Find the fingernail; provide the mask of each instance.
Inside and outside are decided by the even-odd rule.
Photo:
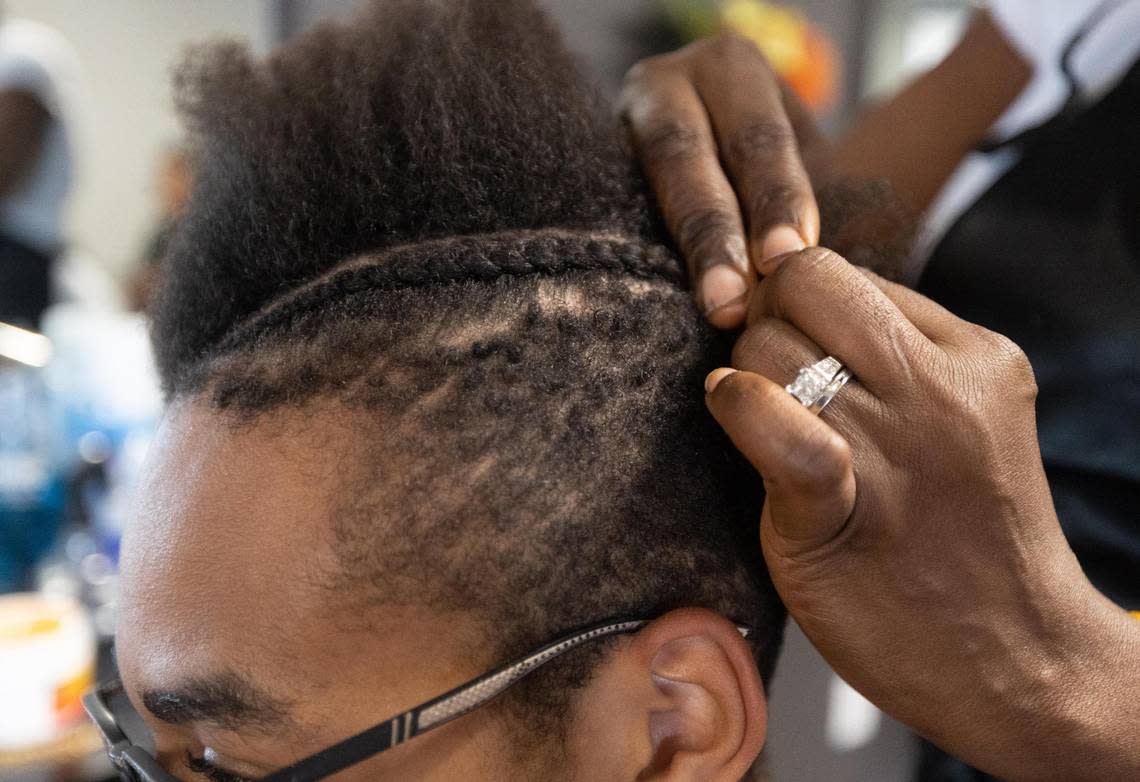
[[[732,374],[736,373],[738,370],[731,368],[722,367],[714,370],[707,375],[704,383],[705,387],[706,393],[712,393],[722,380]]]
[[[780,225],[773,228],[765,235],[761,248],[760,261],[762,265],[773,259],[791,252],[803,250],[806,246],[799,232],[790,225]]]
[[[703,311],[707,315],[727,305],[732,304],[743,298],[747,292],[747,285],[741,274],[732,267],[726,264],[719,264],[712,267],[705,272],[701,280],[701,299]]]

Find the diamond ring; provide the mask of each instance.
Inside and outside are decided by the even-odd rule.
[[[800,370],[794,381],[785,387],[786,391],[812,412],[818,415],[830,402],[838,392],[853,376],[835,357],[829,356],[813,364]]]

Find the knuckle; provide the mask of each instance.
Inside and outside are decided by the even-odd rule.
[[[927,391],[932,409],[948,410],[956,422],[956,434],[972,444],[979,455],[1001,452],[1000,444],[1007,439],[1010,415],[1032,414],[1035,408],[1037,387],[1032,368],[1023,351],[1009,339],[991,332],[978,331],[982,341],[970,349],[958,352],[948,366],[949,371],[938,374]]]
[[[793,379],[800,368],[818,359],[818,355],[811,353],[800,342],[794,329],[782,321],[774,318],[761,318],[747,328],[738,339],[732,351],[732,365],[736,368],[752,372],[766,377],[781,386]]]
[[[777,291],[786,291],[803,286],[816,279],[833,276],[839,267],[847,265],[847,261],[833,251],[822,247],[810,247],[790,255],[773,274],[768,277]]]
[[[792,128],[787,124],[769,116],[757,116],[748,119],[732,131],[727,140],[725,152],[731,159],[740,163],[745,163],[761,156],[767,159],[783,154],[794,153],[796,146],[796,139]]]
[[[652,57],[636,63],[627,70],[624,76],[622,84],[622,92],[623,96],[628,91],[641,89],[651,66]]]
[[[802,199],[800,190],[791,183],[775,181],[766,181],[761,187],[749,190],[746,205],[750,219],[750,230],[754,233],[758,233],[777,223],[798,223],[797,216]]]
[[[648,165],[666,165],[690,160],[711,152],[706,141],[699,132],[684,123],[674,120],[663,120],[644,129],[638,138],[638,146],[642,158]]]
[[[765,349],[772,339],[767,326],[768,318],[763,318],[751,325],[742,333],[733,346],[730,360],[733,368],[749,371],[753,371],[757,364],[758,357]]]
[[[627,98],[651,90],[653,81],[664,71],[668,69],[667,55],[657,55],[642,60],[634,64],[625,74],[622,85],[622,104],[627,103]]]
[[[643,86],[674,70],[678,67],[675,53],[664,53],[643,58],[628,69],[623,80],[623,85]]]
[[[724,245],[728,237],[738,230],[735,218],[728,210],[718,206],[703,206],[692,209],[679,219],[676,230],[676,240],[685,255],[699,255],[702,250],[709,250]]]
[[[804,271],[828,272],[840,267],[845,268],[851,266],[844,258],[834,251],[825,247],[816,246],[806,248],[795,256],[793,262]]]
[[[1032,366],[1026,354],[1014,341],[1001,334],[986,330],[986,338],[988,345],[988,358],[992,368],[989,373],[1007,390],[1012,385],[1016,389],[1035,398],[1037,393],[1036,381]]]
[[[753,378],[742,372],[737,372],[724,377],[716,387],[712,403],[724,412],[737,412],[752,411],[758,408],[763,408],[765,400],[765,389],[753,382]]]
[[[710,53],[722,58],[735,59],[758,59],[766,62],[764,55],[752,40],[738,33],[730,31],[722,31],[696,42],[693,46],[697,49]]]
[[[1015,365],[1023,362],[1028,363],[1024,353],[1014,341],[1000,333],[983,329],[984,334],[990,353],[996,361],[1000,362],[1004,365]]]
[[[635,63],[625,74],[618,97],[617,103],[621,116],[636,129],[640,125],[646,124],[653,116],[653,107],[668,103],[668,94],[676,73],[684,69],[676,58],[676,53],[652,56]]]
[[[777,337],[779,332],[778,321],[772,318],[765,317],[758,320],[747,328],[737,340],[733,347],[731,359],[733,367],[750,371],[754,371]]]

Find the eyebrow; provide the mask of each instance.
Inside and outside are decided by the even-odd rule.
[[[248,678],[235,671],[222,671],[207,676],[188,679],[171,688],[146,689],[141,694],[141,702],[154,717],[170,724],[180,725],[192,722],[206,722],[227,730],[249,729],[276,730],[291,724],[290,703],[253,684]]]

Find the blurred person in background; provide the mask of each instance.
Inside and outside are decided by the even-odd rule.
[[[863,220],[856,235],[845,237],[852,260],[875,266],[875,259],[859,257],[861,248],[906,237],[911,215],[922,220],[917,250],[903,266],[875,267],[883,274],[913,284],[960,316],[1011,337],[1029,355],[1040,391],[1036,405],[1041,447],[1052,497],[1068,540],[1095,586],[1123,608],[1140,609],[1140,349],[1140,4],[1131,0],[995,0],[978,13],[957,46],[941,64],[889,99],[869,108],[832,144],[821,138],[792,94],[773,82],[758,51],[736,39],[714,39],[644,63],[631,73],[625,98],[630,125],[671,227],[695,274],[698,300],[712,323],[729,329],[741,325],[757,277],[775,270],[786,253],[817,243],[830,217],[815,197],[851,176],[880,180],[892,187],[877,219]],[[985,778],[929,748],[923,760],[922,779],[959,781]]]
[[[54,262],[64,243],[63,210],[72,177],[72,159],[67,120],[71,81],[79,69],[72,48],[52,29],[30,21],[4,18],[0,7],[0,322],[36,329],[52,297]],[[5,467],[0,484],[0,591],[27,586],[33,565],[51,544],[58,526],[58,499],[47,464],[50,447],[46,410],[39,381],[20,363],[8,365],[0,358],[0,394],[5,409],[0,410],[0,454]]]
[[[64,246],[63,208],[73,179],[72,146],[68,131],[68,94],[79,67],[70,45],[51,28],[27,20],[0,20],[0,320],[35,328],[52,297],[53,265]]]

